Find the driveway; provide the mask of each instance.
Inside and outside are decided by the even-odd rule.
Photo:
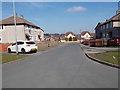
[[[3,88],[117,88],[118,86],[118,69],[117,69],[107,66],[92,61],[85,56],[79,45],[79,43],[68,43],[70,44],[65,44],[61,46],[43,53],[42,54],[34,55],[31,57],[27,58],[24,60],[19,61],[9,64],[7,64],[3,65],[2,72],[3,80],[2,82]]]

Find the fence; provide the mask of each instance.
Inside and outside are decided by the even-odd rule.
[[[12,44],[2,44],[1,42],[0,47],[0,52],[4,52],[7,51],[7,47],[11,45]]]

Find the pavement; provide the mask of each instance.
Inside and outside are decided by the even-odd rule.
[[[84,51],[84,52],[88,54],[91,53],[100,53],[113,50],[118,50],[118,48],[114,48],[104,47],[91,47],[86,45],[80,44],[80,46]]]
[[[10,64],[6,64],[2,66],[2,79],[3,77],[2,84],[3,88],[118,88],[118,69],[106,66],[93,61],[87,58],[84,53],[82,49],[80,48],[79,43],[68,43],[70,44],[65,44],[61,46],[50,50],[41,54],[35,55],[32,56],[23,60],[15,62]]]

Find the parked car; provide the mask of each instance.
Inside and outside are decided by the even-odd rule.
[[[36,42],[28,41],[19,41],[17,42],[18,48],[18,52],[24,53],[31,52],[37,52],[38,49],[36,44],[34,43]],[[16,43],[11,44],[13,45],[8,46],[8,53],[15,52],[16,52]]]
[[[120,44],[120,37],[116,37],[118,38],[113,38],[109,40],[108,41],[108,45],[111,46],[119,46]]]
[[[84,45],[88,45],[89,44],[89,40],[84,40],[83,43]]]

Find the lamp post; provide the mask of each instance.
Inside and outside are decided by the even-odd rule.
[[[18,55],[18,46],[17,41],[17,37],[16,24],[16,16],[15,5],[14,0],[13,1],[13,9],[14,19],[14,23],[15,27],[14,28],[15,32],[15,36],[16,46],[16,55]]]

